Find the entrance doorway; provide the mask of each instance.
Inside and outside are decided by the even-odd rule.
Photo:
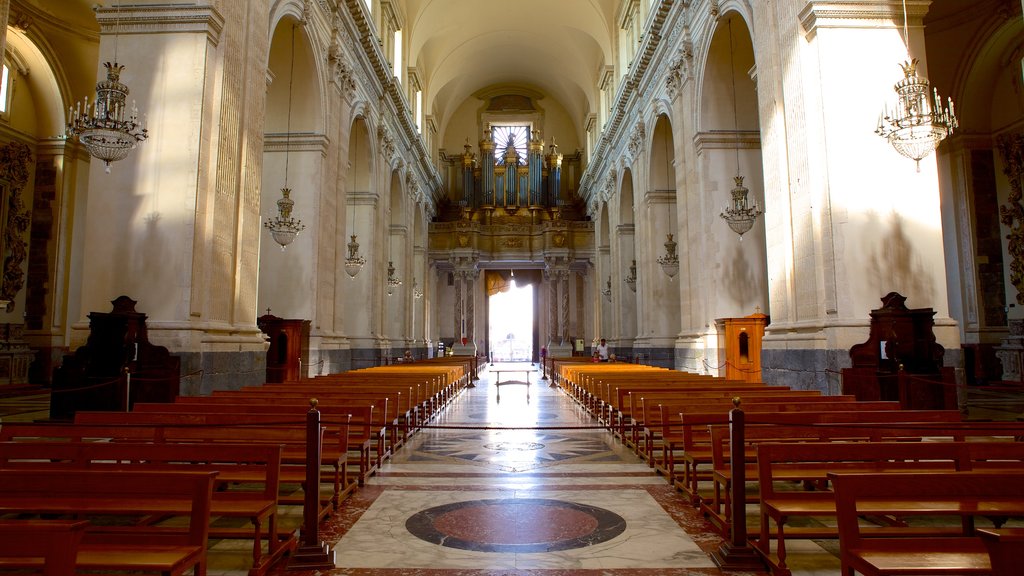
[[[507,290],[491,295],[488,300],[488,322],[489,328],[488,341],[491,362],[531,362],[534,357],[534,285],[525,283],[521,288],[511,281]]]

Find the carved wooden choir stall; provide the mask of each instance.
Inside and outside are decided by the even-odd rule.
[[[944,348],[937,343],[933,331],[935,311],[931,308],[909,309],[904,305],[907,298],[893,291],[882,298],[883,307],[871,311],[870,335],[868,341],[851,347],[850,354],[853,366],[842,370],[842,390],[844,394],[854,394],[858,400],[898,400],[904,409],[957,409],[957,398],[954,369],[943,365]]]
[[[127,412],[135,402],[173,402],[179,393],[180,373],[180,358],[169,354],[167,348],[149,343],[146,328],[146,315],[135,311],[136,302],[125,295],[112,301],[113,309],[108,313],[93,312],[89,314],[90,334],[86,343],[70,355],[66,355],[61,365],[54,372],[50,406],[50,418],[56,420],[71,420],[77,411],[118,410]]]

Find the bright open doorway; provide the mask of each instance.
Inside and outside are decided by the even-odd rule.
[[[534,303],[534,285],[526,285],[519,287],[512,281],[508,290],[490,296],[488,305],[489,311],[489,349],[492,362],[531,362],[533,357]]]

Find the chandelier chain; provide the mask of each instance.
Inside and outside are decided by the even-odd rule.
[[[120,0],[115,0],[115,23],[114,48],[113,61],[116,63],[118,59],[118,43],[120,24]]]
[[[286,189],[288,185],[290,146],[292,105],[293,91],[294,72],[295,32],[296,24],[293,23],[291,32],[289,74],[288,99],[286,119],[286,149],[285,164],[284,185]]]
[[[733,113],[734,127],[735,147],[736,175],[739,176],[740,172],[739,149],[740,146],[738,120],[738,112],[737,95],[735,75],[734,50],[732,27],[732,17],[728,21],[729,48],[730,60],[730,76],[732,93]]]

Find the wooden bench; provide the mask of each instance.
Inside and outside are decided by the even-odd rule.
[[[653,408],[644,407],[644,449],[649,465],[665,475],[670,484],[674,482],[674,458],[671,452],[683,438],[682,416],[688,413],[718,412],[726,415],[733,406],[733,402],[724,398],[719,399],[656,404]],[[745,410],[754,413],[785,413],[898,409],[898,404],[887,402],[856,402],[852,396],[801,396],[790,398],[784,395],[769,397],[744,396],[743,405]],[[691,452],[683,455],[689,463],[697,456]]]
[[[240,538],[253,540],[251,576],[261,576],[298,545],[294,535],[279,532],[277,508],[280,479],[282,447],[278,445],[224,444],[175,444],[88,442],[0,442],[0,470],[16,469],[62,473],[68,470],[93,470],[106,471],[139,470],[165,472],[216,472],[216,486],[210,512],[212,518],[245,518],[252,524],[252,529],[211,527],[210,536],[216,538]],[[262,553],[265,540],[268,552]]]
[[[79,545],[89,522],[77,520],[0,520],[0,568],[41,570],[44,576],[74,576]]]
[[[1024,516],[1024,473],[957,472],[953,473],[829,474],[829,480],[834,485],[842,572],[846,576],[851,576],[856,572],[868,576],[903,575],[970,575],[1010,576],[1021,573],[1019,564],[995,573],[986,544],[973,530],[974,518]],[[953,516],[961,518],[962,535],[935,537],[919,536],[913,528],[906,531],[908,537],[901,537],[896,530],[888,531],[884,537],[873,537],[861,527],[860,518],[865,516]]]
[[[282,463],[286,465],[304,465],[306,456],[306,428],[267,425],[247,426],[146,425],[58,424],[39,424],[13,423],[0,426],[0,441],[36,441],[43,439],[58,441],[124,441],[199,444],[234,444],[243,443],[283,445]],[[340,437],[325,436],[326,428],[321,427],[322,464],[332,468],[334,486],[339,486],[343,463],[347,458],[347,446]]]
[[[4,470],[0,472],[0,514],[35,515],[83,515],[115,519],[127,517],[143,518],[175,516],[187,519],[186,525],[180,528],[137,523],[126,525],[88,525],[78,549],[75,561],[77,570],[134,571],[175,576],[193,568],[195,576],[205,576],[210,512],[215,473],[176,473],[137,471],[99,471],[67,470],[55,475],[52,471]]]
[[[816,424],[862,424],[871,423],[886,424],[909,423],[957,423],[961,418],[959,411],[943,410],[931,410],[909,411],[899,410],[895,402],[866,401],[845,404],[827,409],[821,405],[806,410],[779,412],[755,406],[747,407],[746,420],[748,424],[755,425],[775,424],[789,426],[806,426]],[[676,454],[681,453],[678,458],[682,463],[682,473],[672,475],[674,485],[688,495],[696,506],[703,498],[699,490],[699,482],[712,479],[711,470],[706,468],[713,465],[712,442],[708,427],[712,425],[724,425],[728,423],[729,414],[720,410],[716,412],[692,412],[679,414],[681,429],[679,433],[673,433],[663,440],[663,452],[668,470],[675,470]],[[792,408],[802,407],[795,404]]]
[[[776,576],[784,576],[790,573],[786,563],[786,540],[794,538],[837,538],[836,528],[825,523],[815,526],[787,527],[787,522],[796,518],[833,519],[835,515],[835,497],[828,488],[827,477],[829,473],[955,472],[974,469],[975,461],[984,467],[997,461],[1002,470],[1024,472],[1024,442],[909,442],[809,443],[760,443],[757,448],[758,481],[760,502],[760,534],[754,545]],[[771,541],[776,539],[776,552],[772,552]],[[800,489],[799,486],[812,486],[811,490]],[[880,533],[890,528],[872,530]]]
[[[377,408],[373,405],[360,402],[346,403],[332,401],[318,407],[324,425],[331,431],[330,438],[337,430],[339,454],[343,443],[346,448],[345,454],[351,453],[352,457],[339,458],[337,464],[339,468],[335,473],[336,487],[335,505],[353,488],[347,478],[348,462],[354,462],[357,468],[356,482],[360,485],[377,470],[376,459],[371,456],[374,441],[379,442],[384,430],[375,426]],[[272,403],[265,400],[244,399],[234,402],[224,399],[203,402],[201,397],[194,400],[171,403],[139,403],[134,406],[134,413],[229,414],[265,414],[296,427],[304,426],[299,419],[304,417],[309,404],[296,401],[281,401]],[[325,445],[325,461],[334,453],[330,445]],[[344,443],[341,436],[343,429],[347,430],[344,435]],[[286,464],[292,462],[286,458]]]

